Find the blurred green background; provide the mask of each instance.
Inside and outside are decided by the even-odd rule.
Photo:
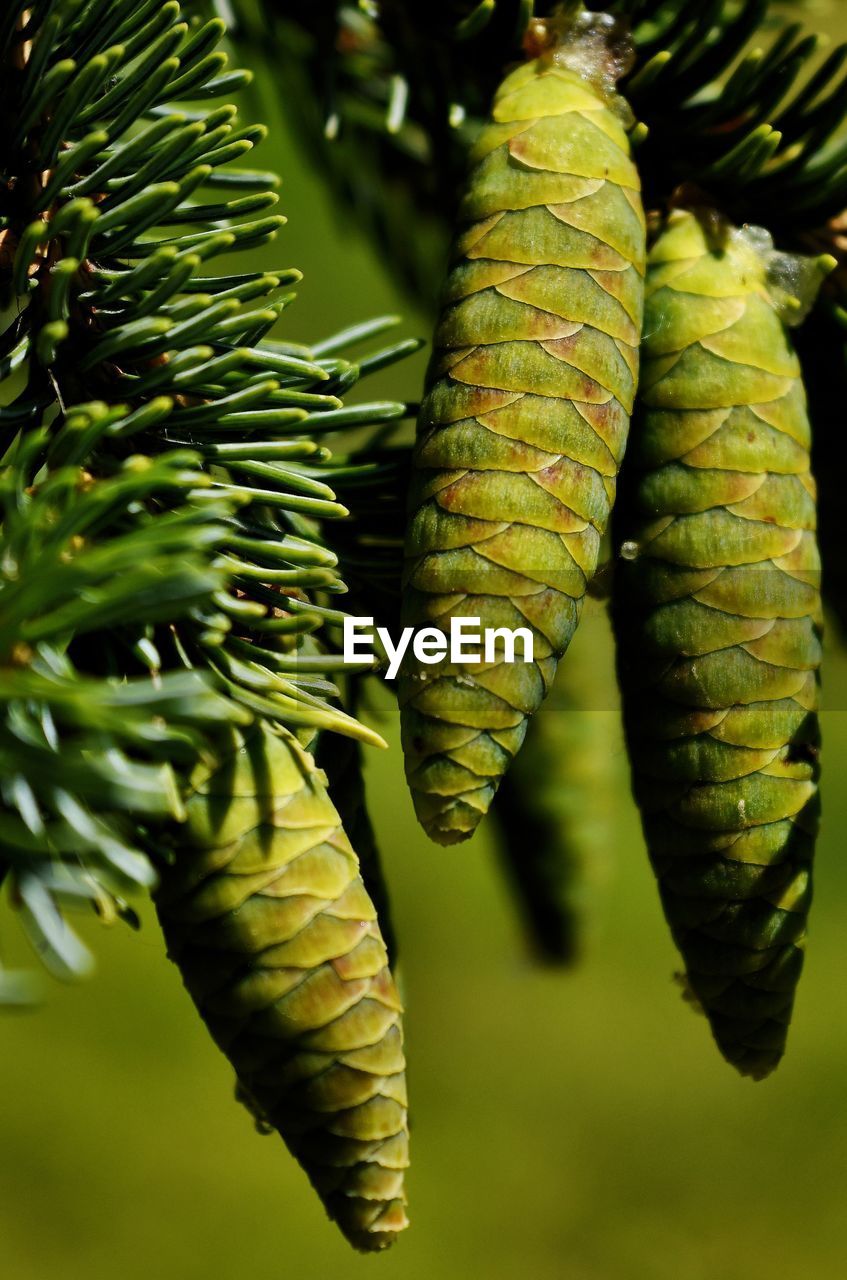
[[[359,1259],[341,1240],[278,1138],[258,1138],[247,1115],[232,1099],[232,1078],[181,988],[149,910],[141,934],[84,926],[100,962],[96,979],[79,988],[49,987],[44,1008],[0,1022],[0,1274],[13,1280],[243,1280],[382,1277],[386,1280],[518,1280],[771,1280],[842,1276],[847,1264],[847,982],[847,865],[840,855],[847,819],[847,658],[830,650],[826,670],[824,827],[809,954],[786,1060],[774,1077],[758,1086],[738,1077],[718,1058],[703,1020],[685,1006],[672,976],[680,965],[663,922],[629,792],[622,742],[616,732],[614,840],[587,899],[590,920],[585,961],[570,975],[536,969],[527,956],[485,829],[469,846],[444,850],[429,844],[414,823],[388,697],[377,699],[392,750],[369,753],[369,791],[391,881],[401,943],[413,1112],[412,1229],[388,1255]],[[307,274],[282,332],[300,342],[383,310],[404,310],[404,334],[425,332],[348,220],[338,215],[288,134],[269,86],[262,77],[245,110],[273,128],[259,161],[283,172],[282,207],[291,220],[276,244],[261,252],[266,266],[295,263]],[[618,720],[603,608],[592,604],[577,642],[609,664],[609,705],[590,714]],[[417,396],[421,359],[395,369],[368,393]],[[9,962],[30,962],[13,922],[3,915]]]

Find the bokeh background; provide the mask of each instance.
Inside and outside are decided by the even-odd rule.
[[[149,910],[141,933],[82,925],[100,961],[96,978],[80,988],[46,987],[43,1008],[0,1021],[0,1274],[12,1280],[272,1280],[276,1277],[405,1280],[769,1280],[843,1276],[847,1264],[847,861],[842,855],[847,819],[847,659],[831,644],[825,672],[825,818],[810,946],[787,1057],[775,1076],[760,1085],[741,1079],[717,1056],[704,1021],[685,1006],[673,977],[679,963],[664,925],[629,791],[616,709],[609,637],[602,605],[591,604],[576,643],[608,667],[609,701],[588,714],[615,725],[613,837],[586,889],[587,937],[583,963],[569,974],[534,967],[511,907],[487,829],[461,849],[438,849],[417,830],[405,786],[390,698],[380,693],[373,704],[392,749],[368,755],[369,794],[390,877],[401,946],[413,1108],[412,1229],[387,1256],[360,1259],[343,1243],[278,1138],[257,1136],[248,1115],[232,1099],[232,1077],[185,996]],[[373,252],[331,201],[286,126],[272,64],[245,98],[245,114],[268,121],[272,135],[257,159],[284,174],[281,206],[291,220],[276,244],[261,251],[262,265],[296,264],[306,272],[297,304],[284,317],[283,334],[301,342],[383,311],[403,311],[402,334],[426,333],[426,322],[398,294]],[[416,398],[421,358],[394,369],[367,393]],[[31,961],[6,913],[0,921],[8,963]],[[820,18],[833,34],[847,22],[831,9]]]

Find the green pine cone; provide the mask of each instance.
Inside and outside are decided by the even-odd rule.
[[[804,947],[818,813],[818,695],[821,652],[820,563],[816,540],[816,488],[810,470],[810,429],[800,368],[777,305],[777,290],[786,285],[785,256],[762,253],[762,233],[711,230],[692,213],[677,211],[651,253],[648,270],[639,418],[633,436],[617,525],[621,550],[614,606],[625,722],[635,793],[667,920],[685,961],[690,987],[707,1014],[720,1051],[742,1073],[759,1080],[774,1068],[783,1054]],[[793,270],[820,273],[827,267],[795,261]]]
[[[542,703],[577,624],[585,588],[595,569],[614,494],[636,387],[643,300],[645,229],[637,172],[630,155],[622,104],[609,87],[570,68],[571,46],[560,45],[508,75],[496,95],[492,117],[472,152],[472,166],[419,421],[406,548],[403,625],[449,631],[451,617],[480,618],[482,628],[527,628],[533,637],[533,662],[506,663],[500,647],[487,663],[429,666],[407,660],[399,684],[406,771],[419,819],[433,840],[448,845],[468,838],[490,805],[500,779],[522,743],[528,718]]]
[[[357,854],[364,886],[376,910],[380,929],[386,948],[390,965],[395,969],[398,955],[396,934],[393,924],[388,887],[383,870],[380,853],[367,805],[362,747],[353,738],[330,732],[320,734],[313,751],[317,766],[325,773],[330,797],[338,812],[343,826]]]
[[[242,1091],[258,1114],[277,1129],[321,1196],[329,1214],[356,1248],[369,1251],[387,1247],[407,1224],[402,1178],[409,1159],[401,1009],[373,906],[364,889],[356,858],[311,758],[291,736],[262,729],[234,734],[218,765],[196,769],[175,863],[165,871],[155,900],[169,952],[212,1035],[235,1069]]]
[[[607,868],[608,852],[615,844],[612,818],[616,783],[616,756],[619,751],[619,720],[616,710],[610,708],[606,660],[607,630],[605,615],[584,617],[577,637],[559,671],[550,695],[529,726],[524,746],[502,782],[491,811],[506,875],[536,958],[549,964],[570,965],[579,959],[583,946],[583,923],[587,902]]]

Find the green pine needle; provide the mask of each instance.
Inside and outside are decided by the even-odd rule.
[[[211,749],[212,730],[261,718],[296,731],[333,730],[375,743],[381,740],[340,708],[338,689],[323,676],[343,669],[326,628],[343,615],[320,602],[345,589],[323,525],[348,516],[335,494],[336,463],[314,436],[367,427],[404,411],[378,402],[344,410],[338,393],[411,348],[402,342],[353,364],[347,352],[396,322],[392,316],[346,330],[314,348],[267,339],[300,276],[296,270],[207,275],[215,258],[273,240],[286,219],[266,212],[276,203],[277,175],[227,165],[244,157],[265,136],[261,126],[242,126],[233,107],[213,101],[242,87],[248,76],[227,69],[222,22],[186,23],[177,0],[58,0],[47,6],[15,4],[0,25],[3,219],[0,229],[0,296],[6,317],[0,339],[0,447],[5,453],[0,481],[0,871],[38,953],[57,977],[82,976],[91,962],[66,920],[65,906],[88,902],[105,920],[128,917],[122,894],[154,882],[159,826],[181,821],[186,772]],[[17,976],[0,973],[0,1000],[21,998]]]

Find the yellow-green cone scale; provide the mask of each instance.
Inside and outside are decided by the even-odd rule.
[[[163,876],[156,902],[169,952],[214,1039],[232,1063],[242,1089],[260,1115],[277,1129],[308,1175],[331,1216],[352,1243],[361,1250],[383,1249],[407,1225],[403,1180],[408,1161],[407,1108],[400,1001],[389,968],[375,910],[362,884],[358,863],[311,756],[290,736],[262,728],[234,735],[214,768],[197,767],[175,863]]]
[[[698,217],[678,210],[653,248],[648,271],[639,415],[634,426],[615,529],[623,557],[616,568],[615,607],[621,687],[634,788],[667,919],[686,964],[688,983],[706,1013],[721,1053],[744,1074],[761,1079],[782,1057],[803,955],[818,812],[818,672],[821,655],[820,561],[816,541],[816,491],[809,464],[810,428],[799,364],[775,302],[767,264],[750,237],[731,231],[714,244]]]
[[[493,663],[429,666],[406,660],[399,683],[406,771],[419,819],[433,840],[449,845],[471,836],[524,737],[528,717],[541,705],[577,624],[584,592],[595,569],[614,494],[636,388],[642,313],[645,231],[637,170],[631,158],[627,131],[609,91],[557,61],[555,50],[511,72],[496,93],[491,120],[476,144],[419,421],[406,548],[403,623],[449,631],[451,617],[480,617],[482,627],[530,628],[535,661],[508,664],[499,650]]]

